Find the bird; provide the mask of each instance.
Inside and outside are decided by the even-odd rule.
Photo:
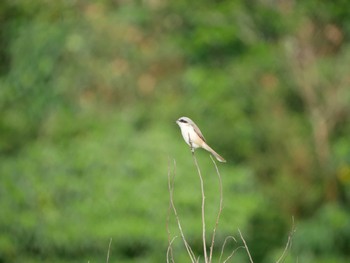
[[[227,161],[216,152],[207,144],[205,139],[203,135],[198,127],[190,118],[186,117],[180,117],[176,122],[180,128],[181,130],[182,135],[185,141],[190,147],[192,152],[194,152],[194,149],[201,148],[205,149],[206,150],[212,154],[218,161],[222,162],[226,162]]]

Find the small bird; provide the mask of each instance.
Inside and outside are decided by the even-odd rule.
[[[189,118],[187,117],[180,117],[176,122],[179,126],[181,130],[182,135],[186,143],[190,146],[192,151],[197,148],[202,148],[206,150],[212,154],[218,161],[222,162],[226,162],[226,160],[217,153],[206,143],[205,139],[197,125]]]

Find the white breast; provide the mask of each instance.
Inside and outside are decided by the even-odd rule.
[[[195,131],[194,130],[192,126],[188,125],[182,125],[181,128],[181,132],[184,139],[186,143],[187,143],[190,147],[192,143],[192,147],[196,148],[200,147],[200,142],[202,141]],[[190,141],[191,139],[191,143],[190,145]]]

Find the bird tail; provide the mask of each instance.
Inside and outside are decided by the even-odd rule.
[[[218,161],[222,162],[226,162],[226,160],[213,150],[210,146],[205,143],[202,146],[202,147],[213,155]]]

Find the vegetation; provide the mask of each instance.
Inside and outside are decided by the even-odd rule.
[[[183,141],[174,120],[181,116],[189,116],[199,124],[209,144],[229,161],[219,167],[223,182],[224,206],[216,236],[213,257],[219,257],[221,246],[228,235],[239,237],[238,227],[244,236],[255,262],[275,262],[283,252],[294,217],[296,230],[286,262],[345,262],[350,260],[350,79],[349,75],[350,55],[350,2],[345,0],[271,1],[256,0],[218,1],[112,1],[108,0],[80,1],[2,0],[0,4],[0,229],[0,262],[105,262],[111,237],[110,262],[165,262],[168,243],[166,225],[169,197],[167,177],[169,160],[177,160],[174,199],[187,239],[196,255],[203,251],[201,236],[201,191],[190,151]],[[217,176],[208,153],[198,150],[196,156],[202,171],[206,193],[207,226],[215,225],[219,200]],[[189,262],[186,250],[179,237],[173,244],[175,262]],[[236,262],[249,262],[244,250],[238,250],[232,259]],[[179,233],[174,219],[169,228],[173,234]],[[241,243],[230,243],[227,247],[239,247]]]

